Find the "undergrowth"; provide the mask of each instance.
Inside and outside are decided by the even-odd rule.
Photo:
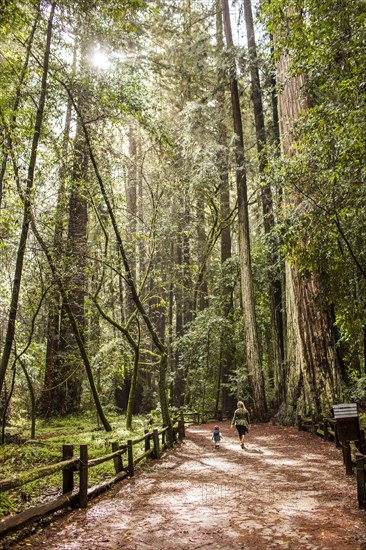
[[[18,443],[11,443],[0,446],[0,479],[7,479],[17,474],[55,463],[60,462],[62,458],[62,448],[63,444],[74,445],[74,456],[79,455],[79,445],[87,443],[89,459],[112,453],[112,442],[118,442],[120,445],[143,434],[145,428],[151,428],[155,426],[161,426],[161,420],[157,414],[146,417],[135,417],[132,431],[126,430],[125,426],[126,420],[124,415],[108,415],[112,428],[112,432],[106,432],[102,429],[94,415],[84,414],[79,416],[72,416],[65,418],[56,418],[46,421],[38,420],[35,440],[29,440],[27,432],[23,426],[14,426],[8,431]],[[0,517],[16,513],[32,506],[42,504],[59,496],[62,491],[62,476],[61,471],[49,476],[27,484],[15,490],[0,494]],[[89,487],[115,475],[113,459],[89,470]],[[133,447],[136,454],[143,452],[143,444]],[[74,474],[75,485],[77,488],[78,476]],[[128,457],[123,455],[124,465]]]

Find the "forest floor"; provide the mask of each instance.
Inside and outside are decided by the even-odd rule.
[[[148,463],[136,473],[135,477],[121,482],[104,495],[91,502],[86,510],[75,510],[56,520],[46,528],[11,547],[63,550],[125,549],[129,550],[234,549],[259,550],[279,548],[312,550],[327,549],[337,550],[366,549],[366,512],[358,510],[355,479],[346,477],[341,454],[331,443],[327,443],[309,433],[299,432],[293,428],[264,424],[252,425],[246,440],[247,449],[240,448],[236,432],[227,421],[220,424],[223,437],[219,449],[215,450],[211,437],[214,423],[187,428],[186,438],[180,446],[165,453],[161,461]]]

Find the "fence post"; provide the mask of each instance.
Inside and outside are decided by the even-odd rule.
[[[170,424],[166,433],[167,433],[167,441],[168,447],[173,447],[174,443],[174,431],[172,425]]]
[[[351,450],[349,441],[345,441],[342,446],[343,450],[344,462],[346,469],[346,475],[351,475],[353,474],[352,463]]]
[[[179,440],[183,440],[185,436],[185,433],[184,420],[179,419],[178,424],[178,434]]]
[[[298,414],[297,417],[297,427],[300,432],[302,426],[302,422],[301,415]]]
[[[158,429],[154,429],[153,432],[153,437],[154,453],[154,457],[155,459],[159,459],[160,457],[160,453],[159,436]]]
[[[73,468],[64,468],[63,471],[63,494],[73,491],[74,487],[74,481]],[[68,460],[73,458],[74,445],[65,445],[64,444],[62,448],[62,460]]]
[[[335,442],[336,448],[340,448],[341,446],[338,435],[337,423],[335,423],[334,428],[335,438]]]
[[[79,505],[82,509],[87,507],[88,491],[88,446],[85,444],[82,445],[80,445],[80,455],[79,478]]]
[[[311,417],[312,425],[312,433],[316,434],[317,432],[317,426],[316,417],[314,413],[313,413]]]
[[[146,435],[149,433],[149,430],[147,429],[144,430],[145,436],[145,452],[149,451],[150,449],[150,435]]]
[[[356,464],[357,486],[358,504],[360,509],[366,509],[366,486],[365,463],[365,458],[363,454],[356,452]]]
[[[128,460],[128,472],[130,477],[133,477],[134,475],[134,466],[133,451],[133,447],[132,440],[128,440],[127,442]]]
[[[180,428],[179,435],[180,433],[180,439],[186,438],[185,437],[185,430],[184,415],[183,411],[180,411],[180,418],[179,422]]]
[[[114,462],[115,473],[117,474],[122,471],[123,471],[123,464],[122,457],[123,456],[119,455],[113,458]],[[112,442],[112,452],[115,452],[119,450],[118,442]]]
[[[329,441],[329,434],[328,430],[329,428],[329,424],[328,419],[324,417],[323,420],[324,433],[323,437],[324,441]]]
[[[359,449],[361,453],[365,455],[366,453],[366,445],[365,436],[365,432],[364,430],[360,430],[360,440],[359,445],[360,443],[360,449]]]

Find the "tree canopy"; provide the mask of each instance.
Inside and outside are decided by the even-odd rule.
[[[366,363],[365,154],[366,121],[365,42],[364,2],[295,0],[252,3],[238,0],[94,1],[27,2],[6,0],[1,4],[0,193],[0,354],[0,409],[3,427],[23,414],[46,417],[95,408],[106,430],[110,408],[126,413],[129,427],[134,413],[160,409],[165,425],[170,423],[172,406],[232,411],[239,397],[259,420],[275,414],[281,422],[293,422],[295,413],[325,413],[333,403],[349,398],[366,399],[361,389]]]

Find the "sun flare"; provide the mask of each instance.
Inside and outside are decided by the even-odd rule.
[[[99,69],[109,69],[111,65],[111,64],[106,53],[101,50],[99,44],[97,48],[93,53],[92,56],[92,62],[93,66]]]

